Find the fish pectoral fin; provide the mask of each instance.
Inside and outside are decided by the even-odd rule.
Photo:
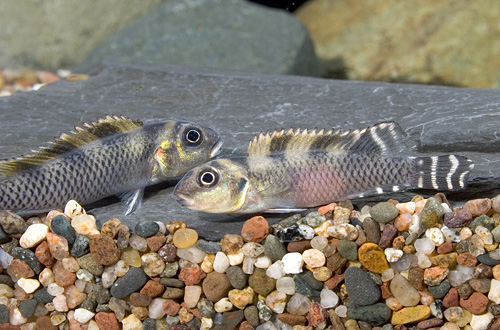
[[[268,213],[284,213],[301,212],[306,210],[308,209],[302,208],[273,208],[265,211],[263,212]]]
[[[129,214],[138,210],[141,206],[145,187],[141,187],[139,188],[134,189],[121,193],[121,194],[117,196],[123,201],[125,201],[128,206],[127,210],[124,215],[129,215]]]

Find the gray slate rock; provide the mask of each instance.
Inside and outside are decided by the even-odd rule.
[[[130,24],[150,11],[162,1],[160,0],[143,0],[138,6],[132,6],[127,2],[119,0],[105,0],[97,2],[91,2],[72,0],[61,2],[57,0],[47,0],[40,2],[29,1],[25,2],[11,1],[3,3],[0,9],[0,19],[3,27],[0,31],[0,66],[10,68],[21,67],[36,68],[54,71],[63,68],[73,68],[79,63],[103,40],[120,29]]]
[[[492,152],[500,149],[500,137],[494,136],[500,117],[500,97],[497,90],[333,80],[287,76],[277,76],[217,70],[104,63],[89,71],[90,79],[76,82],[60,81],[33,92],[15,94],[9,97],[0,98],[0,119],[3,137],[0,147],[0,155],[5,158],[17,156],[39,146],[41,141],[50,141],[60,132],[66,132],[85,121],[92,121],[107,114],[122,114],[148,123],[171,119],[183,119],[196,121],[218,130],[225,139],[223,155],[243,154],[246,150],[246,142],[259,132],[285,127],[336,127],[344,129],[362,128],[386,120],[398,121],[408,134],[405,155],[431,153],[459,153],[469,157],[476,163],[470,177],[469,187],[466,191],[445,193],[448,199],[454,205],[476,197],[493,197],[500,193],[499,176],[500,153]],[[201,237],[212,240],[219,239],[226,233],[239,234],[243,223],[250,215],[220,215],[200,213],[182,208],[171,195],[173,182],[148,189],[141,209],[128,216],[123,216],[127,206],[112,198],[85,207],[101,223],[116,217],[133,229],[138,221],[158,219],[159,212],[165,221],[182,220],[199,232]],[[409,200],[415,192],[403,192],[372,197],[352,201],[358,205],[388,199]],[[272,224],[287,216],[266,214],[266,219]],[[417,191],[425,196],[435,195],[433,191]]]
[[[350,267],[346,269],[344,274],[345,278],[345,283],[347,292],[352,302],[356,304],[361,306],[365,306],[370,305],[376,303],[380,299],[381,295],[380,289],[368,273],[357,267]]]
[[[130,267],[129,271],[122,277],[117,280],[113,285],[110,290],[111,295],[116,298],[121,299],[126,297],[139,289],[147,283],[148,277],[144,272],[142,268]]]
[[[14,257],[21,260],[22,261],[26,262],[35,273],[39,275],[42,270],[42,266],[38,259],[33,251],[19,247],[15,247],[11,250],[10,254]]]
[[[399,214],[399,212],[397,208],[392,204],[388,202],[381,202],[373,206],[370,210],[370,214],[372,218],[376,221],[380,223],[387,223],[393,221]]]
[[[315,76],[321,76],[322,72],[320,63],[315,53],[313,44],[308,32],[294,16],[282,10],[272,9],[239,0],[197,0],[181,2],[173,1],[163,3],[141,19],[110,37],[94,50],[83,63],[82,67],[108,60],[132,63],[174,64],[193,66],[245,70],[253,72]]]

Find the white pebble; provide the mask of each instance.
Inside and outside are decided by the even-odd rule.
[[[431,262],[427,255],[421,252],[416,252],[416,254],[418,261],[418,266],[423,269],[431,267]]]
[[[98,324],[97,326],[97,322],[93,320],[89,320],[91,321],[89,322],[87,330],[100,330]]]
[[[395,272],[393,268],[388,268],[381,274],[381,278],[383,282],[387,282],[393,279]]]
[[[40,282],[38,280],[34,279],[32,279],[20,278],[17,282],[17,283],[25,292],[29,294],[32,293],[40,286]]]
[[[160,221],[155,221],[159,226],[159,228],[158,233],[162,234],[162,235],[166,233],[166,227],[164,223]]]
[[[431,239],[427,238],[421,238],[423,239],[418,239],[414,242],[414,246],[417,252],[420,252],[424,254],[430,254],[434,251],[435,247],[435,245],[433,241]]]
[[[276,289],[279,291],[284,293],[288,295],[292,295],[295,294],[295,282],[292,277],[280,277],[276,282]]]
[[[286,274],[294,274],[301,273],[302,271],[303,261],[302,256],[300,253],[296,252],[291,252],[293,253],[288,253],[284,255],[282,259],[284,267],[284,270]]]
[[[200,298],[202,291],[202,287],[197,285],[193,285],[189,286],[189,285],[184,288],[184,301],[186,305],[187,308],[194,308],[198,302]]]
[[[403,255],[403,251],[399,249],[391,248],[386,248],[384,252],[389,263],[390,262],[395,262],[399,260]]]
[[[315,236],[311,241],[311,247],[315,249],[317,249],[321,251],[328,245],[328,240],[326,237],[320,236]]]
[[[167,300],[166,299],[160,298],[154,298],[148,307],[149,317],[153,319],[160,319],[164,317],[165,313],[162,307],[163,303]]]
[[[245,257],[242,265],[242,269],[244,273],[249,275],[253,274],[254,270],[254,268],[255,258],[249,257]]]
[[[52,303],[55,310],[59,312],[66,312],[68,311],[67,300],[65,295],[64,294],[60,294],[53,299]]]
[[[462,241],[471,238],[473,234],[471,229],[468,227],[463,227],[460,231],[460,237]]]
[[[241,251],[245,254],[243,255],[253,257],[255,258],[259,256],[263,253],[264,253],[264,248],[261,244],[253,242],[250,242],[246,243],[242,246]]]
[[[479,236],[484,244],[493,244],[493,235],[486,227],[479,225],[475,228],[475,233]]]
[[[197,248],[193,244],[193,246],[187,248],[177,249],[177,256],[180,258],[185,259],[193,263],[201,263],[203,260],[206,254],[205,252]]]
[[[443,234],[447,242],[457,243],[461,241],[460,235],[458,231],[454,229],[449,228],[445,226],[444,225],[441,229],[441,231]]]
[[[472,330],[487,330],[490,323],[493,319],[494,318],[493,314],[489,313],[488,313],[480,315],[476,315],[472,314],[472,318],[470,322],[470,324],[472,328]]]
[[[227,256],[230,264],[231,266],[235,266],[240,264],[243,262],[245,255],[241,250],[240,252],[239,252],[235,254],[230,254]]]
[[[139,330],[143,328],[142,322],[133,314],[130,314],[122,320],[123,330]]]
[[[488,295],[489,300],[493,301],[496,304],[500,304],[500,281],[496,280],[497,279],[493,279],[491,280],[490,289]]]
[[[425,235],[428,238],[433,242],[435,246],[439,246],[443,244],[445,241],[444,235],[443,234],[439,228],[430,228],[426,230]]]
[[[211,318],[206,317],[202,317],[201,322],[200,330],[208,330],[212,328],[213,326],[213,319]]]
[[[223,298],[214,304],[214,308],[217,313],[222,313],[228,311],[229,311],[233,308],[233,304],[230,302],[229,298],[225,297],[227,298]]]
[[[219,273],[225,273],[228,268],[229,268],[230,264],[229,265],[229,260],[225,253],[219,251],[215,256],[213,267],[214,271],[215,271]]]
[[[461,265],[457,265],[455,270],[450,270],[449,274],[448,274],[447,278],[450,282],[450,284],[454,287],[456,287],[466,282],[471,279],[474,272],[475,267],[468,267]],[[490,291],[491,293],[491,289],[490,287]]]
[[[409,227],[408,230],[410,234],[417,234],[420,232],[421,226],[421,222],[419,217],[417,214],[413,214],[412,217],[412,222]]]
[[[333,291],[328,289],[329,288],[323,288],[320,294],[320,303],[323,308],[331,308],[335,307],[338,303],[339,301],[339,297]]]
[[[46,224],[37,223],[29,226],[21,237],[19,243],[21,247],[26,248],[31,248],[37,245],[43,241],[46,237],[47,233],[49,232],[49,228]]]
[[[67,202],[64,209],[64,214],[68,216],[68,217],[72,219],[74,217],[80,215],[85,214],[85,210],[83,208],[79,203],[74,200],[71,200]]]
[[[47,289],[47,293],[55,297],[56,296],[64,293],[64,287],[61,287],[55,283],[52,283],[48,285]]]
[[[256,268],[267,269],[271,264],[272,262],[270,258],[266,256],[262,256],[257,258],[256,259],[254,264]]]
[[[277,280],[284,276],[285,275],[283,262],[280,260],[278,260],[270,266],[269,267],[266,271],[266,275]]]
[[[452,212],[451,208],[450,207],[447,203],[441,203],[441,205],[443,208],[445,213],[449,213]]]
[[[306,240],[311,239],[315,236],[315,234],[314,230],[310,226],[304,225],[299,225],[299,229],[298,227],[299,232]]]
[[[49,268],[44,268],[40,274],[39,275],[39,280],[41,284],[45,287],[47,287],[49,284],[54,283],[55,280],[54,275],[51,269]]]
[[[74,313],[74,319],[80,323],[84,324],[85,323],[89,321],[90,321],[95,314],[92,312],[84,308],[77,308]]]
[[[342,318],[347,317],[347,307],[344,305],[340,305],[335,308],[335,312],[337,315],[338,316]]]
[[[104,288],[110,288],[116,280],[117,278],[116,274],[114,270],[114,266],[109,266],[105,268],[103,274],[102,272],[101,278],[102,284]]]
[[[359,233],[355,226],[354,226],[350,224],[345,224],[341,223],[343,224],[336,224],[328,228],[327,233],[331,236],[338,239],[344,239],[353,241],[357,239]]]
[[[19,325],[27,323],[27,319],[23,317],[18,308],[15,308],[11,310],[10,315],[10,322],[8,322],[12,325]]]

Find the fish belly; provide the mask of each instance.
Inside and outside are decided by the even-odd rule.
[[[313,156],[309,159],[295,162],[291,161],[288,167],[289,171],[288,178],[291,187],[289,196],[296,207],[311,207],[348,198],[361,197],[365,194],[377,193],[382,191],[385,187],[400,187],[409,185],[408,179],[411,167],[406,158],[389,158],[361,155],[351,155],[338,155],[334,157],[325,155],[321,156]]]

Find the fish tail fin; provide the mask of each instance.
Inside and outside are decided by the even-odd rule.
[[[445,155],[441,156],[421,157],[411,157],[415,162],[415,170],[410,179],[410,185],[416,188],[427,189],[452,191],[464,189],[467,187],[467,182],[468,176],[474,165],[472,161],[467,157],[456,155]]]

